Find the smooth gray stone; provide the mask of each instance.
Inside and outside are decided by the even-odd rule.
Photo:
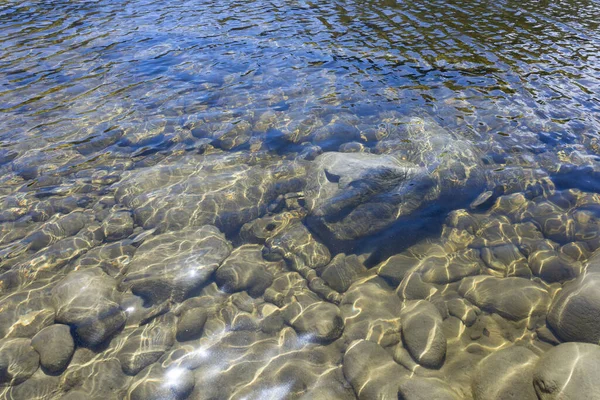
[[[347,256],[341,252],[326,266],[323,268],[320,276],[330,287],[338,292],[342,293],[346,291],[359,274],[363,273],[366,269],[362,263],[358,259],[355,254]]]
[[[473,395],[475,400],[536,400],[537,398],[533,385],[533,370],[538,360],[538,356],[530,350],[521,346],[512,346],[494,352],[482,360],[478,364],[473,377],[472,383]]]
[[[427,301],[421,300],[415,301],[407,301],[400,315],[402,326],[402,337],[404,344],[415,361],[427,368],[440,368],[444,362],[447,345],[447,341],[442,328],[442,318],[438,310],[434,305]]]
[[[103,221],[102,226],[105,237],[109,241],[114,241],[126,238],[133,233],[134,223],[130,211],[117,211],[112,213]]]
[[[346,379],[352,386],[359,400],[384,399],[396,399],[398,396],[399,387],[403,377],[407,376],[409,371],[399,365],[393,360],[392,356],[376,343],[365,340],[359,340],[350,344],[343,358],[343,372]]]
[[[542,316],[546,314],[550,301],[550,297],[547,291],[540,285],[527,279],[516,277],[499,278],[488,276],[476,276],[463,279],[458,289],[459,294],[483,310],[499,314],[503,317],[512,320],[520,320],[525,318]]]
[[[514,244],[503,244],[501,245],[492,247],[488,247],[481,249],[481,257],[488,268],[492,270],[494,275],[506,277],[510,276],[531,277],[531,271],[528,264],[527,259]]]
[[[555,295],[547,317],[548,324],[561,340],[587,342],[596,344],[600,343],[600,251],[596,251],[589,260],[585,268],[585,272],[576,279],[564,284],[562,290]]]
[[[479,256],[479,251],[474,249],[469,249],[440,256],[432,256],[428,257],[422,261],[422,265],[418,270],[424,282],[441,285],[455,282],[460,280],[465,277],[469,276],[478,275],[482,270],[482,262]]]
[[[385,279],[387,281],[395,286],[399,285],[409,271],[419,265],[420,259],[409,254],[400,253],[402,254],[397,254],[390,257],[386,260],[380,263],[376,268],[378,275]]]
[[[302,308],[299,314],[295,315],[289,322],[298,333],[308,335],[310,339],[319,342],[330,342],[340,337],[344,328],[344,324],[339,308],[333,304],[323,301],[319,301]]]
[[[556,295],[548,313],[547,320],[548,324],[563,341],[573,341],[586,342],[598,344],[600,341],[600,273],[594,272],[589,273],[585,273],[573,281],[566,283],[561,291]]]
[[[328,264],[332,258],[328,248],[316,239],[308,229],[302,222],[294,222],[282,228],[276,235],[266,239],[266,253],[265,258],[271,260],[278,256],[287,260],[292,258],[296,258],[302,266],[311,269],[318,269]]]
[[[464,299],[460,298],[455,298],[447,301],[446,303],[448,310],[449,315],[453,316],[460,319],[465,325],[469,327],[473,325],[477,319],[478,314],[478,310],[469,302]]]
[[[404,380],[399,387],[398,400],[460,400],[460,396],[449,387],[443,380],[435,378],[427,378],[414,376]]]
[[[58,376],[47,375],[39,368],[30,378],[18,385],[10,387],[2,391],[2,399],[11,400],[19,400],[23,399],[30,400],[42,400],[55,399],[57,394],[60,393],[60,377]],[[64,400],[61,395],[60,400]]]
[[[182,342],[199,338],[202,334],[205,323],[207,319],[207,312],[202,308],[198,307],[185,310],[182,313],[179,317],[177,323],[177,330],[176,337],[178,341]]]
[[[19,337],[31,338],[44,328],[53,324],[55,317],[55,313],[54,309],[42,308],[46,305],[26,302],[18,302],[17,306],[11,300],[0,303],[3,310],[0,314],[0,334],[6,338]],[[21,315],[20,313],[32,309],[34,310]]]
[[[573,260],[568,257],[553,250],[542,250],[531,253],[528,259],[529,265],[534,275],[539,277],[546,282],[550,283],[559,282],[564,282],[575,278],[581,273],[582,267],[580,263]]]
[[[121,365],[123,372],[129,375],[136,375],[143,369],[149,365],[157,361],[175,342],[175,317],[171,314],[166,315],[155,319],[150,323],[137,328],[127,335],[125,342],[116,355]]]
[[[123,398],[131,378],[123,373],[120,363],[114,356],[106,357],[98,357],[96,351],[88,348],[78,347],[75,352],[68,367],[61,375],[61,385],[65,388],[72,390],[81,390],[87,394],[87,398],[96,399],[104,399]]]
[[[230,256],[224,260],[220,267],[216,270],[215,279],[218,285],[224,290],[229,293],[233,292],[246,291],[252,296],[256,297],[262,295],[265,289],[270,286],[273,280],[273,275],[267,270],[268,262],[263,259],[262,252],[263,246],[257,245],[244,245],[233,250]]]
[[[39,250],[63,238],[69,237],[74,235],[84,228],[87,224],[93,222],[93,215],[77,211],[63,216],[58,216],[47,222],[30,235],[23,239],[23,242],[28,245],[30,250]]]
[[[343,318],[345,322],[344,337],[346,341],[350,342],[361,339],[366,339],[385,347],[398,343],[401,339],[400,330],[401,325],[400,314],[402,303],[400,299],[383,279],[376,277],[369,280],[355,282],[344,295],[340,304]]]
[[[31,345],[31,339],[17,338],[15,339],[4,339],[0,340],[0,384],[7,384],[12,386],[17,385],[25,381],[35,373],[39,366],[39,355]]]
[[[75,266],[78,270],[90,267],[100,267],[104,272],[113,277],[117,277],[127,270],[127,266],[131,260],[137,248],[130,244],[130,241],[124,240],[125,241],[114,242],[106,244],[93,248],[80,257],[75,262]]]
[[[123,325],[126,319],[126,315],[119,305],[120,295],[116,288],[117,282],[106,274],[100,269],[95,267],[82,270],[74,271],[70,273],[52,288],[52,302],[56,311],[56,322],[66,324],[75,328],[75,334],[84,345],[95,346],[105,341]]]
[[[75,344],[71,334],[69,326],[60,324],[55,324],[43,329],[33,337],[31,344],[40,355],[40,365],[51,373],[58,373],[66,368],[73,354],[75,348]]]
[[[587,343],[563,343],[553,348],[541,356],[535,367],[533,375],[533,384],[539,400],[596,400],[600,399],[600,381],[598,377],[600,373],[600,346]]]
[[[222,262],[231,253],[231,245],[220,231],[214,226],[206,225],[199,228],[192,227],[177,231],[165,233],[147,239],[137,250],[130,264],[123,283],[126,287],[130,287],[133,293],[143,298],[151,304],[158,304],[170,299],[180,302],[187,298],[191,292],[203,286],[209,279]]]
[[[195,381],[194,374],[188,369],[181,367],[172,367],[165,370],[156,364],[138,376],[142,379],[139,379],[132,383],[129,389],[127,399],[130,400],[182,400],[187,398],[192,391],[195,385]]]

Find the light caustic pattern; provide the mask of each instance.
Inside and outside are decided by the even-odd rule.
[[[600,165],[599,4],[587,1],[539,2],[375,1],[190,1],[7,1],[0,3],[0,399],[162,399],[394,399],[597,398],[600,331]]]

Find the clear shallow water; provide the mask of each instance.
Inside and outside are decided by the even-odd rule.
[[[427,386],[431,397],[490,398],[484,371],[518,367],[526,370],[561,341],[599,342],[576,318],[571,322],[564,296],[595,277],[589,258],[597,248],[600,63],[599,5],[595,2],[373,2],[177,2],[66,2],[6,2],[0,5],[0,196],[0,247],[2,307],[0,365],[4,397],[13,398],[152,398],[394,398],[399,389],[405,399]],[[521,383],[534,397],[543,380],[538,372]],[[50,342],[59,354],[43,355],[39,343]],[[507,362],[487,357],[507,348]],[[419,343],[418,337],[432,337],[436,345]],[[507,388],[517,385],[507,377],[498,380]],[[509,302],[492,294],[511,293]]]

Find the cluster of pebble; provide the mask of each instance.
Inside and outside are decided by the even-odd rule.
[[[142,157],[136,162],[126,159],[79,162],[87,147],[105,143],[84,142],[78,152],[66,151],[59,167],[20,156],[8,165],[17,173],[6,178],[0,215],[0,385],[4,399],[263,399],[267,398],[346,399],[400,398],[409,399],[591,398],[600,392],[594,379],[600,355],[600,295],[595,285],[600,276],[600,196],[575,190],[556,191],[547,176],[534,170],[509,169],[486,176],[477,151],[428,122],[407,126],[412,140],[381,130],[361,130],[333,115],[327,125],[315,127],[306,121],[287,128],[285,140],[300,147],[285,157],[257,149],[222,152],[252,142],[243,125],[231,125],[231,147],[223,127],[200,147]],[[469,210],[451,211],[438,238],[422,240],[410,247],[393,240],[387,257],[378,261],[378,248],[347,251],[356,242],[411,218],[426,221],[432,204],[462,202],[479,189],[485,190]],[[210,124],[192,134],[208,138]],[[493,186],[489,176],[499,177],[503,186]],[[355,137],[372,147],[347,141]]]
[[[600,246],[600,196],[572,190],[531,198],[519,193],[499,197],[487,213],[454,210],[448,217],[439,240],[425,240],[368,269],[368,255],[335,255],[305,226],[306,211],[299,196],[285,195],[266,205],[256,200],[270,190],[267,181],[289,193],[301,172],[282,163],[259,170],[220,159],[213,169],[206,160],[194,168],[188,165],[158,166],[132,173],[116,186],[115,196],[102,198],[95,209],[80,210],[81,199],[70,197],[47,205],[65,211],[42,222],[40,227],[18,238],[18,218],[3,234],[5,263],[2,277],[0,373],[5,398],[58,399],[100,398],[161,399],[267,398],[340,399],[404,398],[409,399],[591,398],[599,392],[595,378],[600,359],[600,293],[595,283],[600,279],[600,257],[593,252]],[[210,193],[217,197],[203,215],[190,215],[184,205],[195,195],[210,203]],[[211,189],[210,176],[227,174],[240,193]],[[149,232],[138,226],[163,212],[173,213],[158,220],[181,225],[155,224]],[[183,202],[177,206],[144,210],[146,202],[166,201]],[[242,229],[228,240],[219,227],[237,225]],[[196,178],[209,192],[194,188]],[[183,177],[186,189],[174,193]],[[18,202],[3,217],[19,209]],[[137,207],[133,214],[121,205]]]

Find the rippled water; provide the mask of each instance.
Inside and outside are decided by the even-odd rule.
[[[0,387],[4,399],[388,399],[500,399],[515,394],[519,398],[597,398],[600,330],[600,256],[593,255],[600,246],[600,5],[594,1],[370,1],[313,3],[309,1],[178,2],[102,1],[6,1],[0,3]]]

